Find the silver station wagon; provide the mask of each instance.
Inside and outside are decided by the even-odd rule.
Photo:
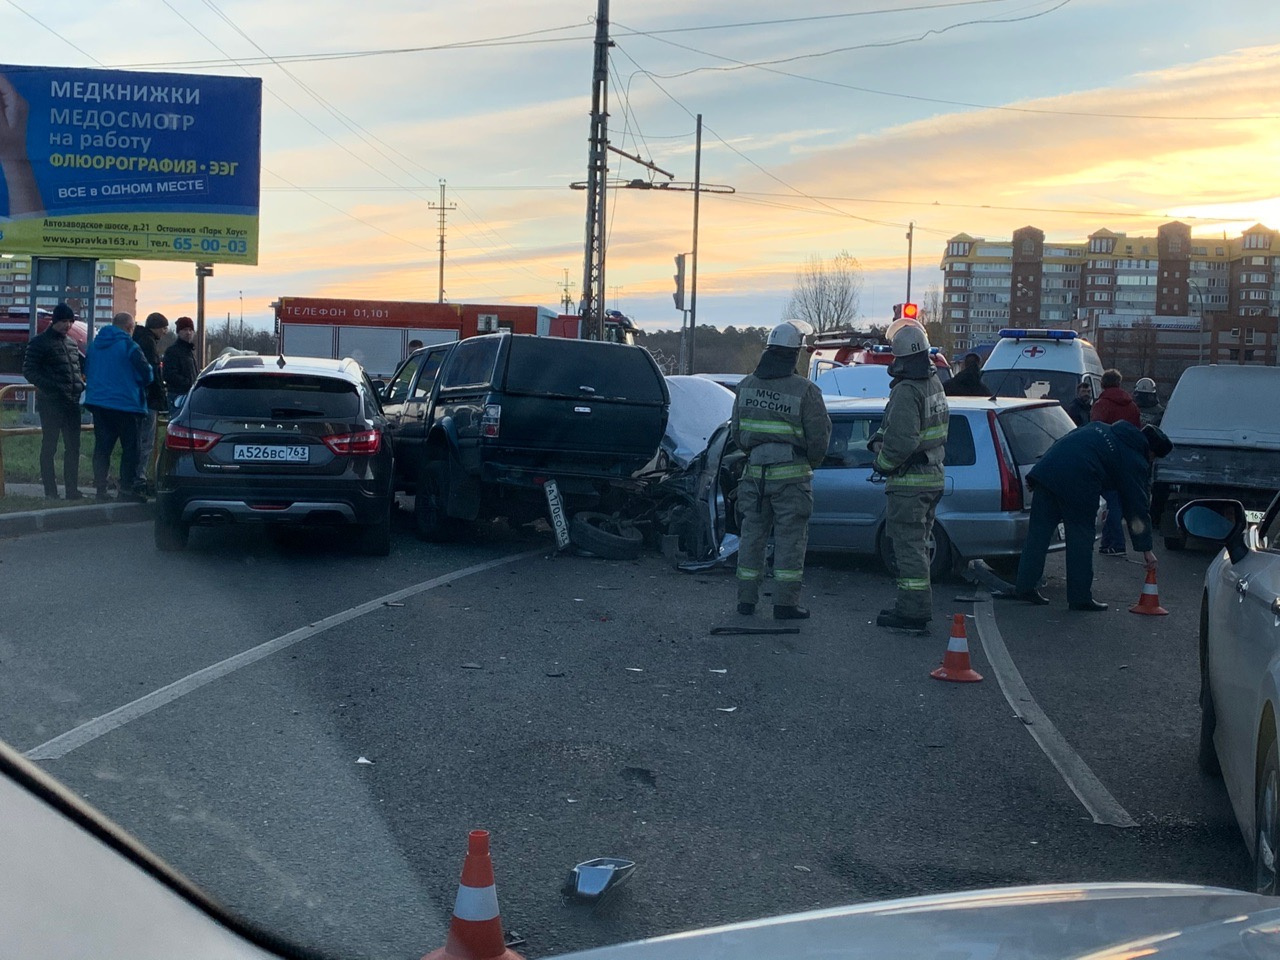
[[[945,460],[945,490],[938,506],[931,553],[931,575],[936,579],[971,559],[1014,560],[1020,555],[1028,526],[1030,498],[1025,475],[1055,441],[1076,427],[1058,402],[1044,399],[948,397],[951,414]],[[878,554],[888,569],[894,570],[891,542],[884,535],[886,501],[883,482],[873,474],[867,442],[880,425],[888,398],[843,398],[825,397],[834,428],[826,460],[813,476],[814,512],[810,522],[809,550]],[[1060,550],[1063,546],[1059,532],[1051,549]]]

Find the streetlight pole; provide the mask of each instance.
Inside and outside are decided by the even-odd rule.
[[[1204,297],[1203,292],[1196,282],[1188,278],[1187,280],[1188,286],[1196,292],[1199,305],[1198,312],[1198,332],[1197,336],[1198,356],[1198,365],[1203,365],[1204,359]]]

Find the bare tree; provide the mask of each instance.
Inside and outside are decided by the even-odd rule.
[[[846,251],[842,251],[829,262],[825,262],[815,255],[811,255],[801,270],[797,272],[791,298],[788,304],[784,319],[802,319],[812,324],[818,333],[852,325],[858,317],[863,280],[862,271],[857,259]]]

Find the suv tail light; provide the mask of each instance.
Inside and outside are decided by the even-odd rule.
[[[171,450],[193,452],[208,452],[221,438],[221,434],[193,429],[179,425],[170,424],[167,431],[165,442],[165,447]]]
[[[996,411],[988,410],[988,416],[1000,477],[1001,502],[1000,509],[1009,512],[1024,510],[1024,501],[1022,484],[1012,465],[1012,457],[1004,440],[999,426]]]
[[[322,438],[327,447],[337,455],[372,455],[379,452],[381,445],[381,433],[375,429],[356,433],[340,435],[332,435]]]
[[[491,438],[498,438],[500,434],[500,428],[501,406],[497,404],[487,404],[484,408],[480,426],[482,437]]]

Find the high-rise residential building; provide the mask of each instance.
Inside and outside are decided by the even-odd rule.
[[[1240,328],[1274,326],[1280,309],[1280,233],[1259,224],[1230,239],[1192,238],[1189,225],[1174,221],[1160,226],[1154,236],[1132,237],[1101,228],[1082,242],[1046,242],[1043,231],[1029,225],[1014,232],[1011,240],[989,240],[961,234],[949,240],[941,265],[944,275],[942,313],[960,351],[993,341],[1002,327],[1066,327],[1093,334],[1100,330],[1152,329],[1183,332],[1188,343],[1202,355],[1207,335]]]
[[[97,261],[93,309],[96,326],[108,322],[117,312],[137,313],[137,286],[141,273],[137,264],[124,261]],[[16,255],[0,255],[0,314],[8,314],[13,307],[20,313],[26,314],[30,306],[32,286],[32,265],[30,256]],[[37,309],[51,309],[58,301],[58,297],[41,293],[37,298]],[[71,304],[80,316],[87,314],[87,305],[78,301]]]

